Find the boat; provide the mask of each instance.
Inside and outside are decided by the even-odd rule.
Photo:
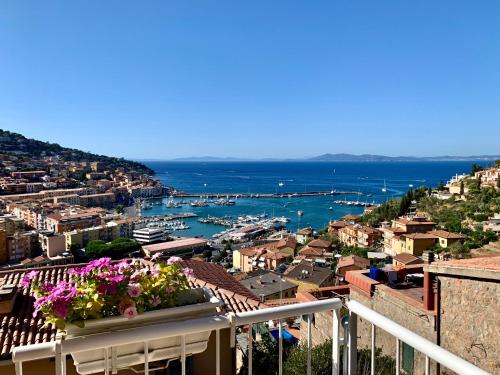
[[[329,208],[330,211],[334,209],[333,208],[331,205]]]
[[[280,187],[284,186],[284,184],[285,183],[281,182],[277,185]]]
[[[297,212],[298,216],[303,216],[304,212],[302,210],[298,210]]]
[[[384,178],[384,187],[382,188],[382,192],[385,192],[383,193],[387,192],[386,180]]]

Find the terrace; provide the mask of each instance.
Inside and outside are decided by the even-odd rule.
[[[346,302],[349,318],[341,319],[340,310],[344,304],[338,297],[322,300],[238,313],[231,313],[136,327],[113,332],[100,333],[71,339],[63,339],[59,336],[53,341],[46,343],[16,347],[11,358],[15,365],[17,375],[23,375],[23,367],[26,362],[48,358],[54,358],[55,375],[65,375],[67,371],[67,356],[98,349],[102,351],[104,358],[90,362],[79,368],[80,372],[86,374],[101,372],[105,374],[114,373],[121,369],[130,367],[138,362],[143,364],[143,372],[148,375],[159,369],[155,365],[156,359],[160,354],[157,350],[148,348],[150,343],[163,338],[179,338],[178,344],[172,346],[169,350],[171,358],[180,360],[180,374],[187,374],[187,360],[197,343],[186,344],[186,337],[203,333],[210,335],[215,335],[213,363],[215,375],[221,374],[222,364],[221,353],[226,350],[222,346],[221,333],[227,329],[230,333],[228,345],[233,349],[236,345],[236,335],[240,328],[246,327],[248,348],[247,353],[248,373],[252,374],[252,354],[254,337],[252,326],[260,322],[277,321],[280,333],[278,343],[279,351],[278,374],[282,374],[283,367],[283,322],[287,317],[307,316],[306,328],[308,335],[307,374],[311,374],[313,366],[311,352],[311,335],[312,313],[330,312],[332,321],[332,374],[340,374],[341,351],[343,351],[343,374],[357,374],[357,317],[370,321],[372,327],[371,348],[372,357],[371,374],[375,374],[375,339],[378,332],[382,330],[394,336],[394,344],[397,352],[395,373],[400,375],[400,348],[403,341],[426,356],[426,374],[430,374],[430,362],[434,361],[459,374],[488,374],[482,370],[358,302],[353,300]],[[142,346],[142,352],[126,356],[116,356],[116,348],[128,344],[136,344]]]
[[[58,375],[103,373],[122,374],[142,373],[147,374],[234,374],[243,366],[247,374],[257,373],[254,369],[255,356],[260,338],[257,332],[277,327],[275,346],[277,354],[276,367],[267,372],[282,375],[286,358],[286,338],[292,327],[290,321],[295,321],[293,329],[300,328],[299,336],[307,351],[303,364],[306,374],[310,375],[318,364],[313,360],[312,349],[318,342],[317,331],[325,338],[331,338],[331,351],[332,374],[368,374],[358,369],[358,350],[368,347],[371,354],[369,374],[378,374],[375,354],[382,343],[379,339],[389,334],[395,354],[394,374],[403,373],[404,346],[409,345],[425,357],[424,374],[434,373],[437,362],[444,368],[459,374],[486,374],[488,373],[412,331],[406,326],[375,311],[355,298],[356,293],[345,300],[334,297],[349,294],[349,286],[323,288],[303,298],[299,298],[284,305],[271,307],[256,300],[253,295],[219,266],[191,260],[182,263],[195,271],[190,281],[191,287],[205,287],[212,296],[211,302],[217,309],[199,316],[192,316],[188,307],[185,314],[166,321],[151,323],[134,322],[118,329],[93,332],[80,336],[64,336],[53,327],[42,328],[39,316],[33,320],[12,315],[4,315],[1,330],[14,328],[21,324],[27,324],[26,329],[21,330],[11,340],[1,342],[3,364],[14,363],[16,375],[37,374],[54,374]],[[348,274],[357,275],[359,283],[350,287],[356,291],[364,289],[371,293],[375,287],[387,287],[356,270]],[[64,267],[48,267],[43,270],[44,277],[54,280],[65,277]],[[14,288],[22,276],[22,271],[7,274],[1,287]],[[29,294],[25,290],[16,302],[27,316],[31,316]],[[166,340],[168,344],[159,347],[158,343]],[[128,353],[124,348],[131,346],[134,350]],[[320,324],[324,319],[328,323],[324,326]],[[422,270],[415,266],[413,272]],[[14,373],[13,369],[6,374]]]

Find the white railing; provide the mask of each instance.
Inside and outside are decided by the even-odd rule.
[[[403,327],[382,315],[355,301],[346,302],[349,312],[349,323],[344,329],[343,339],[340,334],[341,327],[340,310],[343,302],[338,298],[316,301],[233,314],[218,315],[137,327],[114,332],[92,334],[88,336],[62,339],[47,343],[16,347],[13,352],[12,359],[15,364],[17,375],[23,375],[23,362],[55,357],[55,375],[66,375],[66,359],[69,354],[98,349],[102,349],[105,354],[104,367],[104,374],[116,373],[118,360],[114,356],[114,347],[134,343],[142,343],[144,347],[141,359],[146,375],[155,370],[148,365],[154,360],[147,344],[153,340],[169,337],[181,337],[181,345],[179,349],[182,375],[186,374],[186,335],[198,333],[215,331],[216,345],[216,356],[215,360],[216,374],[220,375],[220,329],[230,329],[231,347],[236,346],[236,327],[248,326],[248,374],[252,375],[253,340],[252,325],[271,320],[278,320],[279,334],[278,344],[279,348],[278,375],[282,374],[283,363],[282,320],[290,317],[307,316],[307,375],[311,375],[312,314],[332,310],[332,375],[338,375],[340,371],[340,348],[344,347],[343,374],[355,375],[357,371],[357,316],[367,320],[372,324],[371,357],[371,373],[375,375],[375,340],[376,328],[382,329],[395,337],[396,351],[396,374],[400,374],[399,347],[402,341],[426,355],[426,375],[430,370],[430,359],[442,364],[447,368],[459,374],[476,375],[488,373]],[[102,369],[102,363],[95,368]]]

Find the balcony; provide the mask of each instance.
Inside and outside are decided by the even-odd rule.
[[[158,353],[148,345],[153,341],[164,338],[176,338],[175,343],[168,349],[172,360],[179,360],[179,373],[184,375],[190,372],[187,364],[197,360],[197,356],[192,356],[192,343],[186,344],[186,336],[204,333],[211,335],[207,352],[210,359],[209,364],[212,368],[207,367],[200,373],[227,374],[236,372],[235,368],[228,369],[226,354],[234,355],[234,350],[237,346],[237,335],[245,337],[245,345],[240,345],[244,355],[246,373],[252,374],[256,336],[252,328],[258,323],[274,321],[278,327],[277,349],[278,353],[277,368],[268,372],[282,375],[283,371],[284,351],[284,322],[289,318],[302,317],[301,324],[307,354],[304,365],[307,375],[311,374],[315,365],[312,358],[313,332],[312,326],[315,314],[321,314],[331,321],[331,331],[326,335],[332,338],[331,373],[335,375],[340,373],[352,375],[365,372],[357,369],[358,341],[358,318],[371,323],[371,340],[369,374],[378,374],[376,366],[376,337],[382,330],[394,337],[395,357],[394,375],[402,373],[402,355],[401,350],[403,343],[410,346],[425,356],[425,375],[430,374],[432,364],[440,363],[441,367],[459,374],[488,374],[481,369],[354,300],[344,302],[336,297],[321,300],[244,312],[215,315],[186,320],[180,320],[67,339],[57,336],[55,341],[45,343],[15,347],[12,354],[16,375],[22,375],[25,363],[31,361],[54,358],[54,374],[59,375],[66,375],[68,355],[98,349],[102,351],[104,359],[86,363],[84,373],[88,374],[100,372],[117,374],[119,370],[130,368],[130,363],[141,363],[141,369],[132,371],[148,374],[155,374],[169,366],[170,360],[159,364],[155,359]],[[127,344],[137,344],[142,350],[132,356],[118,356],[116,348]],[[341,319],[341,309],[345,316]]]

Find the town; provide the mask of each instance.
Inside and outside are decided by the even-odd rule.
[[[249,311],[337,297],[347,300],[355,299],[383,315],[388,316],[435,343],[443,342],[445,348],[493,373],[498,366],[497,337],[493,332],[495,316],[498,312],[498,302],[487,291],[494,285],[498,289],[500,257],[500,160],[485,167],[474,165],[470,174],[457,175],[436,187],[411,188],[405,195],[378,205],[366,205],[363,214],[348,214],[322,228],[305,227],[293,232],[284,229],[287,218],[241,217],[237,221],[226,218],[203,218],[198,221],[223,225],[229,228],[213,238],[171,236],[168,227],[173,220],[182,219],[183,215],[155,217],[141,216],[141,208],[148,199],[175,196],[175,188],[162,185],[142,164],[87,155],[81,160],[67,160],[67,149],[48,152],[42,144],[38,157],[4,147],[0,151],[1,172],[0,183],[0,259],[1,313],[5,317],[0,339],[4,344],[3,355],[8,356],[19,341],[9,338],[13,331],[31,329],[23,326],[15,328],[8,317],[16,313],[15,305],[8,302],[17,295],[11,278],[37,268],[48,276],[51,270],[65,270],[100,258],[158,260],[179,257],[194,271],[192,282],[209,288],[225,302],[227,311]],[[427,362],[423,356],[404,344],[402,348],[403,368],[409,373],[423,373]],[[323,314],[316,314],[316,322],[310,334],[315,345],[325,345],[324,332],[332,331],[331,322]],[[290,342],[304,341],[304,321],[290,321],[285,326]],[[473,330],[457,328],[454,322],[465,316],[483,319],[483,324]],[[474,293],[477,304],[457,307],[453,301],[466,293]],[[381,356],[389,358],[394,355],[390,345],[382,345]],[[361,336],[357,344],[369,348],[370,334]],[[367,322],[358,322],[358,332],[368,332],[371,328]],[[22,136],[3,132],[3,140]],[[391,338],[382,333],[376,339],[385,342]],[[475,349],[474,343],[481,340],[481,349]],[[271,334],[277,327],[265,327]],[[440,315],[439,305],[447,314]],[[441,328],[436,330],[436,318]]]

